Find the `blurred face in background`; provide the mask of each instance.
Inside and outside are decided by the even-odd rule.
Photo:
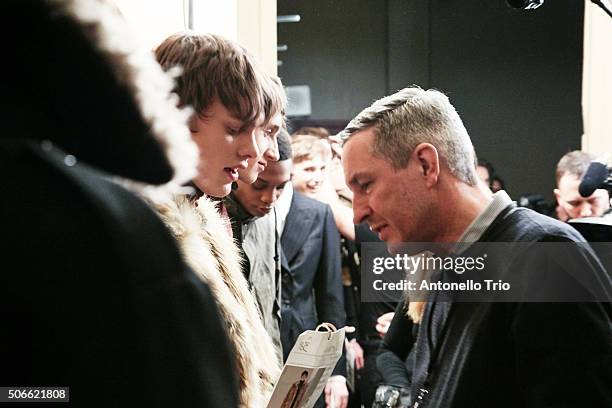
[[[293,169],[292,180],[293,185],[296,190],[307,195],[316,195],[320,189],[327,176],[327,168],[329,161],[324,159],[322,156],[311,156],[294,163]]]
[[[567,216],[568,219],[591,217],[598,217],[603,215],[610,207],[610,201],[608,192],[604,189],[597,189],[590,197],[582,197],[579,193],[579,185],[582,178],[570,173],[566,173],[559,179],[558,188],[554,192],[558,203],[562,210]]]
[[[477,166],[477,169],[476,167],[478,177],[489,187],[491,183],[490,176],[489,172],[487,168],[483,166]]]

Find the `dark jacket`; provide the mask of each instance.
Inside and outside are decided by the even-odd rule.
[[[100,173],[84,165],[66,166],[64,153],[57,148],[47,152],[34,142],[0,140],[0,170],[9,176],[3,186],[4,197],[0,206],[4,215],[3,232],[7,240],[3,250],[3,263],[19,266],[0,278],[1,318],[4,326],[0,338],[0,383],[8,385],[35,386],[69,386],[71,406],[95,407],[122,406],[236,406],[236,385],[228,347],[214,302],[208,289],[183,263],[174,241],[158,218],[143,202],[121,187],[101,177]]]
[[[136,91],[144,83],[134,63],[143,63],[141,56],[132,60],[129,46],[115,38],[101,49],[108,30],[112,31],[123,23],[120,17],[101,13],[104,2],[84,0],[52,1],[11,0],[1,3],[2,37],[9,38],[3,54],[12,63],[3,65],[1,89],[5,101],[0,112],[0,170],[3,176],[1,208],[3,241],[0,286],[0,383],[4,386],[70,386],[70,406],[81,407],[236,407],[237,391],[233,360],[210,290],[184,263],[172,236],[152,210],[134,194],[110,180],[117,177],[141,183],[162,184],[172,179],[174,168],[157,137],[160,128],[184,129],[185,141],[189,135],[182,118],[170,101],[169,89],[149,88],[161,100],[169,100],[163,118],[150,114],[146,119],[136,100]],[[166,81],[149,54],[152,71],[146,79]],[[193,145],[178,146],[169,138],[162,145],[182,151],[193,149]],[[77,20],[75,10],[91,12],[86,22]],[[28,23],[9,26],[11,21],[24,20]],[[153,126],[158,119],[167,125]],[[109,48],[120,43],[122,50]]]
[[[314,329],[319,323],[328,322],[341,329],[345,324],[345,314],[343,302],[343,292],[340,265],[340,240],[330,207],[295,191],[281,239],[283,254],[281,265],[282,273],[281,337],[283,344],[284,359],[286,359],[298,336],[305,330]]]
[[[578,406],[599,407],[612,406],[612,327],[609,303],[579,303],[496,302],[480,303],[456,302],[437,302],[433,293],[424,313],[415,345],[415,365],[413,379],[413,400],[427,407],[571,407]],[[583,242],[583,238],[571,227],[527,209],[510,207],[501,213],[481,237],[480,242],[520,242],[533,243],[548,241]],[[566,277],[563,263],[556,259],[529,256],[506,261],[511,262],[509,270],[519,274],[533,261],[542,262],[537,272],[542,276],[559,280]],[[574,259],[581,261],[583,274],[609,281],[591,250],[577,248],[575,254],[569,254]],[[537,290],[537,282],[533,281],[525,287]]]

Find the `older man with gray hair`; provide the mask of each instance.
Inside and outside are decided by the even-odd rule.
[[[344,141],[343,162],[347,183],[354,194],[354,224],[365,222],[392,248],[403,242],[466,244],[500,242],[532,244],[551,241],[584,243],[584,239],[569,226],[524,208],[518,208],[503,190],[492,194],[478,178],[475,170],[474,149],[469,136],[459,116],[447,97],[439,91],[410,87],[377,101],[354,118],[341,134]],[[413,406],[443,407],[612,406],[612,329],[610,304],[590,302],[558,303],[515,302],[511,303],[439,301],[436,292],[431,292],[416,339],[406,338],[416,349],[416,359],[412,381]],[[565,280],[571,273],[557,259],[543,258],[539,253],[527,259],[506,258],[510,271],[522,271],[537,259],[537,267],[544,266],[537,279]],[[611,281],[590,248],[577,245],[570,255],[579,264],[581,274],[598,277],[608,291]]]

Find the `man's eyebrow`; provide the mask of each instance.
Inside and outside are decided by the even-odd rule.
[[[358,185],[360,184],[359,180],[367,177],[367,172],[357,172],[352,175],[349,182],[349,185]]]

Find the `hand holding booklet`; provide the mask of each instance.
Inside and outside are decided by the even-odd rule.
[[[268,404],[266,408],[312,408],[323,391],[328,380],[342,353],[345,336],[344,328],[337,330],[331,323],[323,323],[314,330],[307,330],[299,336],[288,358]]]

